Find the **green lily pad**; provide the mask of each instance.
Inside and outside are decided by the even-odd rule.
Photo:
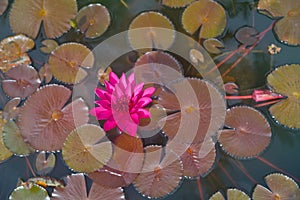
[[[41,152],[37,155],[36,160],[36,164],[35,162],[36,169],[38,174],[43,175],[47,174],[52,171],[54,167],[56,162],[56,158],[54,153],[50,153],[46,160],[46,154],[45,152]]]
[[[175,38],[175,34],[174,27],[171,21],[165,16],[158,12],[150,11],[148,12],[144,12],[134,18],[129,27],[128,35],[131,46],[135,49],[145,48],[145,51],[150,51],[149,47],[166,50],[172,45]],[[142,51],[144,50],[139,50]]]
[[[14,154],[8,149],[7,148],[4,144],[3,139],[3,127],[5,126],[6,120],[2,119],[2,111],[0,111],[0,117],[1,115],[0,120],[0,163],[3,159],[4,160],[8,158]]]
[[[4,125],[3,130],[3,141],[6,147],[12,152],[16,155],[21,156],[29,155],[31,153],[35,151],[28,145],[28,144],[24,142],[24,140],[22,136],[19,128],[14,121],[10,120]]]
[[[250,197],[242,191],[238,189],[232,188],[233,189],[228,189],[227,192],[227,198],[225,199],[229,200],[250,200]],[[221,192],[219,192],[215,193],[215,194],[211,196],[209,200],[225,200],[224,196],[223,196]]]
[[[105,132],[101,127],[94,125],[90,124],[86,124],[75,129],[70,133],[66,140],[62,149],[63,158],[68,166],[72,169],[81,172],[92,172],[102,167],[108,162],[112,155],[112,146],[110,141],[102,142],[101,141],[105,136]]]
[[[162,4],[169,7],[174,8],[184,7],[185,6],[193,2],[194,1],[196,0],[162,0]]]
[[[206,40],[203,43],[203,45],[208,52],[214,54],[220,54],[221,52],[220,48],[224,48],[224,44],[219,40],[214,38],[210,38]]]
[[[224,8],[218,3],[214,1],[206,0],[196,1],[192,3],[187,7],[183,13],[182,17],[182,21],[183,27],[188,33],[193,34],[200,28],[199,38],[211,38],[216,37],[222,34],[225,29],[226,25],[226,14]]]
[[[300,65],[296,64],[290,64],[292,65],[287,65],[279,67],[272,72],[268,75],[267,80],[268,84],[273,91],[288,97],[276,104],[271,106],[269,110],[272,115],[279,123],[290,128],[300,128],[300,114],[299,116],[300,108],[300,84],[299,80],[300,74]]]
[[[46,200],[50,200],[50,198],[48,195],[47,191],[43,188],[35,184],[31,184],[33,185],[25,186],[20,186],[15,189],[14,190],[11,194],[9,198],[11,200]]]
[[[110,24],[110,20],[111,21],[109,12],[106,7],[100,4],[89,4],[88,6],[81,8],[76,17],[75,20],[80,31],[85,34],[85,37],[90,38],[95,38],[101,36],[107,29]]]
[[[258,5],[258,9],[264,14],[274,19],[280,18],[276,23],[274,29],[275,32],[279,39],[283,42],[292,45],[299,45],[300,43],[300,6],[299,1],[293,0],[295,1],[279,0],[274,1],[266,0],[260,0]]]

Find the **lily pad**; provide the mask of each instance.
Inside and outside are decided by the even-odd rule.
[[[56,188],[53,193],[51,199],[55,200],[59,200],[76,199],[81,200],[85,199],[94,200],[125,200],[125,197],[122,188],[116,188],[112,189],[108,188],[105,188],[95,183],[93,183],[89,192],[88,194],[86,187],[87,189],[85,178],[83,174],[72,174],[66,178],[67,185],[63,188]]]
[[[16,120],[17,117],[19,113],[19,107],[17,107],[20,103],[21,102],[21,98],[15,97],[17,98],[14,98],[7,102],[4,107],[2,114],[3,119],[5,119],[7,121],[12,119]]]
[[[238,30],[235,35],[236,38],[239,42],[248,46],[252,45],[256,42],[258,41],[258,32],[255,28],[246,26],[247,27],[243,27]]]
[[[56,0],[54,4],[53,1],[47,0],[16,0],[13,4],[10,13],[9,20],[11,28],[15,34],[21,33],[27,35],[32,38],[36,38],[40,29],[42,23],[47,38],[54,38],[60,36],[71,28],[70,20],[74,18],[77,12],[77,4],[75,0]]]
[[[107,164],[102,168],[94,172],[87,174],[95,183],[111,188],[123,187],[127,186],[132,183],[140,172],[143,165],[144,157],[142,140],[139,138],[133,137],[125,133],[120,134],[122,135],[117,136],[113,143],[113,154],[111,158]]]
[[[47,40],[43,40],[42,43],[44,46],[41,47],[40,50],[41,51],[44,53],[50,54],[48,53],[50,53],[57,48],[58,44],[55,40],[49,39],[45,39]]]
[[[2,135],[3,133],[3,141],[6,147],[12,152],[16,155],[20,156],[24,156],[28,155],[34,151],[28,144],[24,142],[24,140],[22,136],[19,128],[14,121],[11,120],[4,125]]]
[[[250,107],[246,106],[236,106],[228,110],[226,116],[225,125],[231,128],[220,131],[219,141],[224,151],[233,156],[239,158],[250,158],[258,155],[264,151],[269,144],[271,139],[271,130],[270,126],[268,122],[262,114],[258,111]]]
[[[111,21],[109,12],[106,7],[100,4],[89,4],[89,5],[82,8],[81,8],[76,17],[75,20],[80,31],[85,34],[85,37],[90,38],[95,38],[101,36],[107,29],[110,24],[110,20]]]
[[[184,11],[182,17],[182,21],[183,27],[188,33],[193,34],[200,28],[199,38],[211,38],[216,37],[222,34],[225,29],[226,25],[226,14],[224,8],[218,3],[214,1],[206,0],[196,1],[190,4]]]
[[[66,138],[70,132],[78,126],[88,123],[88,108],[83,99],[80,98],[75,100],[66,106],[65,105],[71,96],[71,91],[66,87],[53,84],[42,87],[29,97],[21,109],[20,114],[19,126],[25,142],[29,143],[34,149],[44,151],[56,151],[61,149]]]
[[[220,48],[221,49],[225,47],[223,43],[219,40],[214,38],[210,38],[206,40],[203,43],[203,45],[208,52],[214,54],[220,54],[221,52]]]
[[[134,183],[135,188],[143,195],[149,198],[159,198],[164,197],[175,191],[175,190],[179,185],[181,181],[182,171],[183,173],[182,166],[182,162],[180,161],[178,156],[171,151],[167,151],[167,153],[163,159],[161,159],[161,154],[162,150],[161,147],[155,146],[149,146],[145,148],[145,160],[142,172],[135,180]],[[174,162],[170,162],[171,159]],[[173,158],[177,157],[177,159]]]
[[[150,11],[148,12],[144,12],[135,17],[131,23],[129,27],[128,35],[131,46],[135,49],[142,51],[141,49],[145,49],[145,51],[149,51],[149,47],[165,50],[169,48],[172,45],[175,38],[175,34],[174,27],[171,21],[165,16],[158,12]]]
[[[92,172],[104,166],[108,162],[112,155],[112,146],[110,141],[102,142],[101,141],[106,135],[104,131],[101,127],[89,124],[86,124],[75,129],[70,133],[66,140],[62,149],[63,158],[67,165],[72,169],[76,171],[83,172]]]
[[[3,127],[5,126],[6,120],[3,120],[1,116],[0,119],[0,162],[8,158],[14,154],[8,149],[7,148],[4,144],[3,139]],[[2,113],[2,111],[0,111],[1,115]]]
[[[0,0],[0,15],[2,15],[5,11],[8,5],[8,0]]]
[[[46,159],[46,154],[45,152],[41,152],[37,155],[35,164],[37,172],[40,175],[45,175],[52,171],[55,165],[56,161],[56,159],[55,154],[51,153],[49,154],[47,158]]]
[[[273,173],[265,177],[265,180],[270,190],[260,185],[257,185],[254,189],[254,191],[252,195],[253,199],[253,200],[268,199],[283,199],[296,200],[300,198],[300,191],[299,187],[295,181],[289,177],[282,174],[277,173]]]
[[[172,8],[176,8],[183,7],[191,3],[192,2],[196,0],[162,0],[162,4],[168,6]]]
[[[282,95],[287,96],[287,98],[271,106],[269,110],[272,116],[281,124],[290,128],[300,128],[300,118],[299,114],[300,110],[300,85],[299,81],[300,73],[300,65],[296,64],[292,64],[290,65],[285,65],[275,69],[273,72],[268,75],[267,80],[268,84],[273,91]]]
[[[8,71],[5,73],[6,79],[2,80],[2,88],[5,93],[10,97],[14,98],[15,97],[25,98],[27,97],[37,90],[37,89],[40,85],[41,82],[38,73],[32,66],[26,65],[19,65],[17,66],[12,68]]]
[[[94,63],[94,57],[92,53],[88,48],[83,45],[79,43],[65,43],[65,44],[58,46],[51,54],[48,61],[49,67],[51,72],[57,79],[66,83],[70,83],[72,84],[77,83],[84,79],[87,75],[87,72],[82,68],[92,68]]]
[[[276,34],[281,41],[290,45],[299,45],[300,43],[300,5],[298,1],[277,0],[277,1],[264,0],[260,0],[258,4],[258,9],[264,14],[272,18],[276,19],[280,18],[276,23],[274,27],[274,30]]]
[[[49,83],[52,79],[53,78],[53,74],[52,74],[49,66],[46,62],[46,64],[40,68],[39,73],[40,78],[42,81],[45,80],[45,83]]]
[[[227,192],[227,200],[250,200],[250,197],[242,191],[234,188],[232,189],[228,189]],[[224,196],[219,192],[215,193],[215,194],[211,196],[209,200],[225,200]]]
[[[31,184],[29,187],[25,186],[20,186],[15,189],[14,190],[11,194],[9,198],[11,200],[21,200],[19,199],[26,200],[50,200],[50,197],[49,197],[47,192],[46,189],[35,184]]]

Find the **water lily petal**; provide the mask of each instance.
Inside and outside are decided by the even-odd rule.
[[[156,89],[153,87],[148,87],[150,88],[146,88],[144,91],[142,96],[145,97],[151,97],[154,93]]]
[[[119,79],[117,75],[113,72],[112,71],[109,75],[109,81],[114,87],[119,81]]]
[[[95,107],[97,108],[93,108],[90,112],[91,115],[96,116],[97,119],[100,120],[105,120],[111,117],[112,113],[111,110],[105,109],[107,108],[99,107]]]
[[[114,119],[110,119],[108,120],[104,123],[104,127],[103,127],[105,131],[108,131],[116,127],[117,125]]]
[[[134,114],[130,114],[132,120],[137,124],[139,123],[139,117],[138,113],[132,113]]]
[[[111,101],[105,100],[100,100],[96,102],[98,103],[96,104],[100,105],[105,108],[110,109],[111,107]]]
[[[141,118],[150,118],[151,115],[149,111],[145,109],[138,109],[137,113],[140,119]]]
[[[105,86],[108,93],[113,93],[114,89],[115,89],[114,86],[107,81],[105,81]]]
[[[95,89],[95,93],[100,99],[104,99],[109,100],[111,99],[111,94],[110,94],[106,91],[102,89],[98,88]]]
[[[138,103],[136,104],[136,108],[140,108],[144,107],[153,101],[152,100],[152,99],[148,97],[141,97],[143,98],[139,99]]]

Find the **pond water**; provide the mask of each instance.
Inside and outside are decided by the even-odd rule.
[[[257,158],[239,160],[227,155],[218,144],[216,144],[217,158],[212,171],[198,181],[194,179],[184,179],[176,191],[163,199],[181,200],[207,199],[216,192],[221,191],[224,195],[227,188],[238,188],[250,196],[256,184],[266,185],[264,177],[270,173],[277,172],[290,176],[299,184],[300,174],[300,162],[299,158],[300,146],[300,130],[287,128],[274,121],[268,110],[269,106],[257,108],[267,119],[271,126],[272,134],[271,143],[263,153]],[[259,43],[225,78],[233,80],[239,86],[241,95],[246,95],[255,88],[265,88],[268,74],[276,67],[287,64],[300,64],[299,52],[300,47],[287,45],[279,41],[273,31],[269,31]],[[100,3],[106,6],[111,16],[111,23],[108,29],[102,36],[95,39],[86,39],[74,29],[56,39],[59,44],[69,42],[79,42],[92,49],[106,39],[127,29],[135,16],[144,11],[157,11],[168,17],[174,25],[176,30],[186,34],[181,24],[181,17],[185,8],[171,8],[164,6],[157,0],[125,0],[128,8],[118,0],[77,0],[78,8],[94,3]],[[262,32],[271,24],[273,20],[257,11],[256,6],[259,1],[247,0],[216,0],[226,9],[227,24],[224,33],[218,37],[223,43],[225,47],[222,52],[231,52],[236,50],[239,44],[233,36],[239,28],[245,26],[253,26],[258,32]],[[7,160],[0,162],[0,199],[7,199],[16,186],[18,178],[25,180],[32,176],[24,157],[13,156]],[[35,48],[29,52],[34,67],[38,69],[47,61],[48,55],[43,53],[39,50],[41,43],[45,38],[45,33],[42,29],[35,40]],[[73,173],[64,163],[61,153],[57,153],[57,162],[52,172],[47,175],[59,179]],[[10,28],[8,19],[11,6],[14,1],[10,0],[8,8],[0,18],[0,40],[14,34]],[[132,67],[132,63],[128,62],[128,56],[121,56],[110,65],[119,74],[126,71]],[[136,200],[149,199],[138,192],[132,184],[124,188],[126,200]],[[222,73],[231,66],[243,53],[238,53],[221,66],[220,71]],[[228,101],[228,107],[235,105],[247,105],[254,106],[255,102],[248,100]],[[281,48],[280,54],[269,55],[268,48],[272,43]],[[0,107],[1,111],[9,99],[1,89]],[[225,53],[217,56],[212,55],[216,64],[224,59]],[[182,58],[178,58],[186,71],[188,65]],[[37,153],[28,156],[33,165]],[[192,70],[185,74],[191,76],[196,76]],[[54,79],[52,83],[61,83]],[[197,34],[192,37],[198,40]],[[270,162],[273,166],[268,165],[266,161]]]

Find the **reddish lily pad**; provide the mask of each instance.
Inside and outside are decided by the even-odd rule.
[[[41,81],[40,82],[39,76],[37,72],[32,66],[24,65],[19,65],[17,66],[12,68],[8,71],[6,73],[6,79],[2,81],[2,86],[3,90],[8,96],[13,98],[16,97],[25,98],[27,97],[37,90],[37,89],[40,85]]]
[[[47,40],[43,40],[42,43],[44,46],[41,47],[40,50],[41,51],[44,53],[50,54],[48,53],[50,53],[57,48],[58,44],[55,40],[49,39],[45,39]]]
[[[87,72],[80,67],[87,68],[92,68],[94,63],[94,57],[92,53],[88,48],[81,44],[77,43],[65,43],[65,44],[58,46],[51,54],[48,61],[49,67],[51,72],[57,79],[66,83],[70,83],[72,84],[77,83],[84,79],[87,75]]]
[[[111,21],[109,13],[106,7],[100,4],[89,4],[88,6],[81,8],[76,17],[75,20],[80,31],[85,34],[85,37],[90,38],[95,38],[101,36],[107,29]]]
[[[71,95],[71,91],[63,86],[52,84],[43,87],[29,97],[22,108],[21,107],[19,126],[24,140],[30,144],[35,150],[54,151],[61,149],[66,138],[71,131],[76,127],[87,123],[88,119],[88,109],[84,101],[80,98],[65,106]]]
[[[66,140],[62,149],[63,158],[67,165],[72,169],[76,171],[89,173],[94,171],[104,166],[108,162],[112,155],[112,149],[111,142],[107,141],[102,143],[101,141],[106,135],[104,131],[101,127],[94,125],[90,124],[86,124],[75,129],[69,134]]]
[[[62,188],[56,188],[53,193],[51,199],[54,200],[80,199],[81,200],[85,199],[94,200],[125,200],[125,197],[122,188],[116,188],[112,189],[108,188],[105,188],[95,183],[93,183],[89,192],[88,194],[86,188],[87,188],[85,178],[83,174],[74,174],[69,176],[66,179],[67,183],[66,187]]]
[[[160,147],[152,146],[148,146],[145,150],[145,160],[142,172],[139,176],[135,179],[134,184],[135,187],[141,194],[150,198],[160,198],[165,196],[173,192],[179,185],[181,181],[182,171],[182,163],[179,159],[178,156],[171,151],[167,151],[167,153],[161,161],[161,154],[162,150]]]
[[[247,27],[243,27],[238,30],[235,35],[236,38],[239,42],[248,46],[252,45],[256,42],[258,41],[258,36],[257,38],[258,33],[256,29],[255,28],[246,26]]]
[[[125,187],[132,183],[137,176],[141,171],[144,159],[143,147],[142,140],[138,138],[129,135],[125,133],[120,134],[113,142],[114,146],[114,151],[112,156],[109,162],[102,168],[94,172],[87,174],[94,182],[109,188]]]
[[[258,155],[264,151],[269,144],[271,139],[271,130],[270,126],[268,122],[262,114],[258,111],[250,107],[246,106],[239,106],[231,108],[227,112],[225,121],[225,125],[232,129],[225,129],[221,131],[220,130],[219,141],[224,151],[233,156],[239,158],[250,158]]]
[[[193,34],[200,28],[199,38],[211,38],[216,37],[222,34],[225,29],[226,25],[226,14],[224,8],[218,3],[214,1],[206,0],[196,1],[192,3],[187,7],[183,13],[182,17],[182,21],[183,27],[188,33]]]
[[[16,120],[19,113],[19,107],[17,107],[20,103],[21,102],[21,98],[17,98],[19,97],[15,98],[14,98],[7,102],[4,107],[2,115],[3,119],[5,119],[7,121],[13,119],[11,120]]]
[[[287,65],[276,68],[273,72],[268,75],[267,80],[268,84],[272,89],[273,91],[283,95],[288,97],[272,106],[268,109],[273,117],[281,124],[290,128],[295,128],[300,129],[300,118],[299,114],[300,110],[300,85],[299,81],[300,71],[300,65],[296,64],[290,64],[292,65]]]
[[[174,26],[168,18],[160,13],[158,12],[151,11],[145,12],[140,14],[134,18],[129,27],[128,35],[131,46],[135,49],[142,51],[141,48],[146,49],[148,51],[150,47],[165,50],[169,48],[173,43],[175,36]]]
[[[77,12],[77,4],[75,0],[56,0],[54,4],[52,1],[46,0],[17,0],[13,3],[9,18],[11,28],[14,33],[22,33],[29,36],[29,37],[36,38],[40,29],[41,25],[43,21],[43,26],[47,38],[54,38],[60,36],[71,28],[70,20],[74,18]]]

